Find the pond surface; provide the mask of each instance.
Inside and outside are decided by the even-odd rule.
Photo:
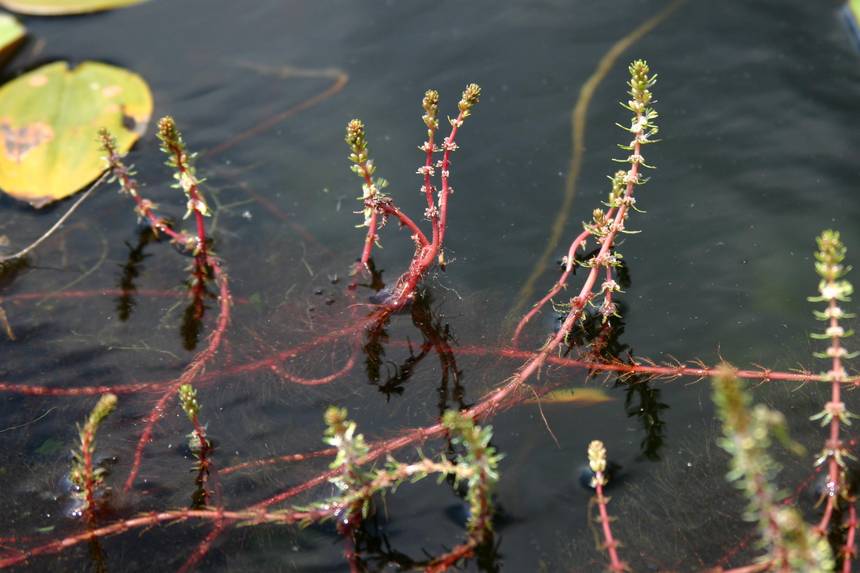
[[[656,171],[637,197],[646,214],[635,214],[621,248],[629,275],[615,350],[660,362],[677,359],[817,370],[807,333],[816,327],[805,297],[814,293],[813,239],[824,227],[840,228],[855,266],[860,246],[858,102],[860,98],[860,60],[838,16],[839,2],[687,1],[621,55],[598,85],[588,106],[582,169],[562,236],[527,297],[521,295],[563,205],[572,152],[570,116],[581,90],[611,46],[670,4],[656,1],[410,2],[152,0],[134,8],[87,17],[25,20],[32,38],[4,73],[8,77],[54,59],[107,61],[132,69],[147,79],[155,94],[156,114],[173,114],[193,151],[216,215],[211,224],[215,250],[225,263],[235,301],[225,343],[197,387],[218,467],[322,448],[322,414],[330,403],[346,407],[370,442],[433,423],[444,409],[468,407],[506,380],[523,361],[503,357],[513,321],[557,279],[556,261],[606,193],[624,135],[612,124],[628,120],[616,101],[624,98],[627,61],[645,57],[661,78],[655,89],[663,142],[645,150]],[[492,417],[494,444],[503,454],[495,544],[462,566],[471,571],[599,571],[605,564],[592,524],[591,494],[578,484],[588,442],[600,438],[621,468],[609,491],[623,558],[637,571],[748,564],[756,555],[740,496],[724,480],[727,458],[717,447],[709,384],[686,379],[632,385],[572,368],[547,366],[535,385],[602,388],[611,400],[593,404],[544,404],[521,403]],[[186,313],[187,258],[137,224],[129,200],[105,186],[24,264],[0,276],[0,295],[16,340],[1,339],[0,382],[61,388],[171,381],[181,374],[216,323],[217,303],[211,299],[198,333]],[[377,345],[341,340],[315,347],[272,367],[271,357],[363,316],[344,288],[363,241],[358,211],[359,182],[349,170],[342,129],[353,116],[366,122],[371,153],[398,204],[420,222],[421,96],[430,87],[441,91],[441,115],[454,114],[463,85],[475,81],[483,87],[483,98],[462,131],[452,173],[454,187],[446,246],[449,265],[426,281],[422,305],[392,318]],[[5,556],[85,530],[82,521],[69,516],[68,453],[96,397],[4,393],[0,399],[0,535]],[[186,439],[189,424],[172,400],[145,450],[139,474],[128,492],[123,491],[141,430],[161,392],[121,393],[119,407],[97,436],[112,493],[105,525],[149,511],[189,507],[195,484]],[[388,496],[369,526],[360,557],[368,571],[407,569],[463,540],[463,502],[448,484],[427,480]],[[342,542],[332,527],[228,527],[196,566],[205,571],[349,571]],[[187,522],[109,536],[19,565],[24,570],[150,571],[179,569],[213,529],[211,522]],[[809,456],[786,460],[781,482],[791,491],[807,476],[824,436],[808,418],[826,399],[827,389],[773,384],[756,388],[756,397],[784,411]],[[327,468],[327,458],[236,470],[218,478],[224,506],[243,509],[304,482]],[[148,196],[178,220],[184,208],[150,130],[131,154]],[[36,211],[4,197],[0,202],[0,232],[17,248],[37,238],[69,204]],[[374,258],[384,282],[393,282],[412,257],[412,243],[391,223]],[[536,350],[554,325],[547,311],[528,330],[520,346]],[[356,350],[355,366],[329,384],[296,385],[295,376],[322,377],[342,369]],[[448,337],[456,365],[425,349],[427,336]],[[292,499],[305,505],[333,494],[326,483]],[[815,496],[801,490],[800,504],[812,509]],[[446,446],[439,440],[422,445],[428,455]],[[355,296],[364,303],[374,290],[361,286]],[[414,459],[414,448],[405,448],[397,458]]]

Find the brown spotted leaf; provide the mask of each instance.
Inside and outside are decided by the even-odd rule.
[[[95,62],[86,62],[71,70],[64,61],[43,66],[0,87],[0,189],[12,196],[39,207],[72,194],[97,178],[106,169],[97,139],[97,131],[104,126],[116,137],[120,153],[126,153],[144,131],[152,112],[153,103],[149,88],[140,76],[124,69]]]

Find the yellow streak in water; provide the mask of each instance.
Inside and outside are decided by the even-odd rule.
[[[582,388],[573,388],[561,389],[550,392],[540,398],[526,400],[526,403],[559,404],[576,404],[584,406],[599,404],[608,402],[614,399],[602,389],[598,388],[584,387]]]

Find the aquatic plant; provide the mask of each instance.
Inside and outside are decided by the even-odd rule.
[[[827,480],[824,493],[826,501],[825,511],[818,526],[818,531],[824,534],[827,530],[834,510],[842,499],[850,500],[851,496],[845,478],[846,458],[851,457],[840,438],[840,425],[851,425],[850,419],[857,416],[848,411],[841,397],[841,386],[848,378],[842,361],[858,356],[858,352],[848,352],[842,344],[842,339],[852,335],[852,331],[846,331],[840,324],[840,320],[854,317],[841,308],[840,303],[848,302],[853,291],[853,285],[842,277],[851,269],[843,264],[846,250],[837,231],[825,230],[817,239],[819,249],[815,254],[815,268],[821,279],[819,286],[819,295],[809,298],[809,302],[823,302],[827,304],[825,311],[815,311],[815,317],[828,325],[824,332],[811,334],[811,338],[829,340],[830,344],[825,352],[814,355],[819,358],[829,359],[831,365],[825,376],[831,381],[831,398],[822,411],[810,419],[820,420],[822,426],[829,426],[829,437],[815,465],[827,464]]]
[[[618,553],[619,542],[615,538],[612,532],[607,507],[609,500],[604,494],[604,488],[608,484],[607,469],[607,451],[602,441],[595,440],[590,443],[587,451],[590,470],[593,474],[590,485],[595,491],[594,501],[598,507],[599,515],[598,519],[601,525],[604,538],[604,547],[609,555],[610,563],[609,567],[614,573],[618,573],[629,570],[628,566],[620,560]]]
[[[121,192],[128,195],[135,201],[137,216],[148,221],[153,229],[168,236],[172,242],[194,256],[190,283],[193,308],[198,309],[198,318],[202,319],[202,297],[205,292],[204,284],[210,274],[218,287],[219,313],[216,326],[209,336],[209,341],[206,347],[195,355],[180,377],[168,385],[161,398],[152,409],[135,450],[134,462],[124,487],[126,491],[131,489],[140,467],[144,448],[151,438],[153,428],[162,415],[168,402],[172,399],[182,386],[195,380],[217,353],[229,323],[232,300],[228,284],[228,278],[221,261],[213,255],[207,243],[204,217],[209,216],[209,209],[199,190],[199,182],[191,162],[192,156],[187,152],[183,139],[172,118],[168,116],[159,121],[158,136],[162,144],[161,149],[168,156],[167,165],[173,168],[177,186],[183,190],[187,199],[186,217],[194,215],[197,234],[192,235],[182,231],[175,231],[167,221],[155,213],[155,204],[141,196],[133,168],[126,166],[119,153],[114,139],[107,130],[101,130],[99,136],[112,177],[119,183]]]
[[[481,88],[475,83],[466,86],[458,103],[458,115],[449,121],[451,128],[448,136],[444,138],[441,146],[436,144],[436,133],[439,124],[438,117],[439,92],[428,89],[422,101],[423,114],[422,119],[427,129],[427,138],[418,149],[425,153],[425,162],[416,170],[423,180],[421,191],[426,198],[427,207],[423,216],[430,221],[432,232],[430,240],[412,219],[395,206],[394,199],[382,190],[388,186],[388,182],[381,178],[373,178],[377,168],[369,155],[364,123],[355,118],[347,124],[345,140],[351,151],[349,158],[353,164],[352,169],[363,181],[361,198],[363,222],[359,227],[367,227],[364,246],[355,273],[369,270],[368,266],[373,247],[379,242],[379,229],[384,226],[390,216],[396,218],[401,225],[409,230],[416,249],[408,271],[399,278],[386,305],[389,309],[386,314],[402,307],[412,299],[416,287],[430,267],[437,261],[444,268],[445,258],[443,247],[447,224],[448,202],[454,190],[450,183],[451,154],[458,149],[456,141],[457,133],[480,99]],[[434,187],[433,178],[436,174],[438,168],[442,188]],[[434,153],[442,152],[442,158],[434,163]]]
[[[417,462],[403,463],[389,457],[384,467],[367,470],[360,468],[367,458],[367,448],[362,435],[356,433],[356,425],[342,408],[330,407],[325,414],[326,430],[324,436],[325,442],[334,445],[337,453],[328,478],[340,491],[340,495],[305,506],[269,511],[260,506],[238,511],[231,511],[206,507],[155,512],[92,529],[0,560],[0,568],[26,561],[29,557],[60,551],[78,544],[123,532],[135,528],[195,518],[217,522],[215,538],[226,522],[250,525],[267,523],[307,525],[337,519],[340,533],[351,535],[369,513],[373,497],[396,489],[407,482],[413,483],[432,475],[452,478],[454,485],[465,484],[470,517],[467,527],[467,541],[424,564],[427,572],[442,572],[472,554],[476,547],[487,541],[492,528],[493,506],[491,499],[493,489],[499,477],[498,466],[501,457],[490,444],[493,428],[476,426],[468,417],[451,410],[443,416],[444,427],[451,433],[453,442],[463,447],[452,461],[443,456],[435,460],[420,454]],[[91,416],[97,426],[115,404],[115,398],[108,395],[101,400]],[[193,394],[185,385],[182,396],[183,410],[187,405],[193,413],[196,407]],[[198,548],[180,570],[188,570],[206,553]],[[211,536],[204,540],[206,547],[213,540]],[[347,553],[350,559],[356,559],[356,555]]]
[[[625,158],[617,161],[630,163],[629,171],[616,171],[610,178],[612,184],[606,204],[607,210],[596,208],[591,222],[582,223],[584,230],[574,239],[562,261],[565,270],[550,291],[531,308],[519,322],[514,332],[512,342],[516,344],[524,328],[545,305],[567,287],[567,282],[577,262],[576,255],[579,249],[586,250],[589,238],[594,238],[600,248],[597,254],[578,264],[591,270],[578,296],[562,307],[568,315],[559,330],[559,336],[566,336],[577,321],[583,319],[586,306],[597,308],[604,321],[618,312],[612,296],[622,290],[614,276],[615,270],[621,265],[622,255],[616,249],[615,240],[618,233],[632,233],[625,225],[631,210],[636,210],[635,188],[648,182],[641,175],[640,168],[652,168],[645,162],[642,152],[644,146],[656,142],[652,137],[660,131],[654,122],[658,116],[652,106],[652,94],[650,90],[656,82],[657,76],[651,74],[648,64],[642,60],[635,60],[628,68],[630,76],[628,83],[630,99],[621,106],[633,113],[629,127],[618,125],[634,137],[629,144],[618,146],[631,153]],[[601,273],[605,277],[596,294],[593,289]],[[592,300],[597,296],[603,297],[598,306]]]
[[[366,470],[362,465],[370,452],[362,434],[356,434],[356,424],[348,419],[346,409],[332,406],[325,412],[325,442],[336,448],[337,453],[330,467],[334,473],[329,479],[341,492],[339,496],[317,503],[305,510],[309,513],[304,522],[337,518],[339,532],[351,536],[371,513],[373,496],[394,490],[407,481],[414,483],[436,473],[441,478],[450,477],[456,489],[461,482],[466,488],[465,498],[468,505],[467,541],[426,564],[426,571],[442,571],[471,555],[475,548],[487,541],[492,530],[493,505],[492,492],[499,478],[498,465],[501,457],[490,444],[492,437],[492,427],[478,427],[470,418],[452,410],[446,411],[442,418],[443,425],[451,435],[452,443],[462,448],[451,461],[442,455],[436,461],[419,453],[419,461],[407,464],[399,462],[389,455],[384,468]]]
[[[856,417],[848,411],[841,397],[842,384],[858,382],[846,375],[844,360],[858,355],[845,350],[841,339],[852,335],[841,326],[839,320],[854,317],[842,309],[840,303],[849,302],[854,287],[843,277],[851,269],[844,264],[846,250],[837,231],[825,230],[818,236],[815,269],[820,278],[818,296],[810,297],[808,301],[827,303],[824,311],[814,311],[815,317],[828,325],[824,332],[811,334],[811,338],[826,340],[830,343],[825,352],[817,352],[814,356],[829,360],[829,370],[821,375],[820,380],[831,384],[831,398],[821,411],[810,419],[828,427],[829,436],[814,465],[818,468],[826,465],[827,475],[820,495],[825,504],[821,519],[815,528],[806,524],[799,510],[788,505],[792,500],[773,483],[781,465],[768,453],[774,438],[797,455],[804,450],[788,438],[784,415],[761,405],[751,408],[751,398],[738,378],[737,370],[727,364],[720,366],[713,374],[714,399],[723,427],[724,438],[719,443],[732,457],[728,480],[735,482],[748,499],[746,519],[757,523],[761,544],[766,551],[757,564],[731,571],[778,571],[782,572],[833,571],[836,562],[827,536],[835,534],[842,572],[848,573],[852,570],[857,526],[855,498],[849,487],[846,459],[852,457],[840,437],[840,425],[851,425],[850,419]],[[615,545],[598,488],[598,502],[612,570],[618,567],[618,556],[612,553]],[[589,452],[589,459],[596,476],[594,487],[602,485],[594,463],[600,464],[604,451],[593,442]],[[832,518],[840,506],[840,500],[848,504],[845,524],[834,523]],[[838,534],[841,527],[846,531],[844,538]]]
[[[78,426],[79,438],[79,444],[78,449],[72,451],[72,463],[69,478],[75,489],[75,495],[83,502],[81,514],[91,519],[97,507],[96,500],[96,492],[103,485],[105,472],[104,468],[94,466],[95,441],[97,432],[101,424],[116,409],[117,399],[116,395],[109,393],[102,395],[82,426]]]
[[[554,382],[537,384],[537,374],[548,364],[618,375],[621,383],[641,383],[660,378],[724,376],[725,368],[696,363],[659,364],[623,355],[612,334],[618,330],[619,296],[625,285],[618,237],[628,230],[630,213],[637,208],[634,192],[645,182],[643,149],[658,134],[651,90],[657,79],[646,62],[637,59],[629,67],[629,98],[622,104],[632,115],[624,144],[626,169],[613,173],[605,208],[595,209],[567,251],[562,276],[520,321],[512,336],[517,345],[534,317],[551,302],[564,313],[562,323],[534,352],[515,347],[453,346],[444,327],[435,323],[419,286],[434,265],[445,266],[444,245],[450,196],[450,160],[458,131],[480,98],[480,89],[473,83],[464,91],[448,136],[437,146],[439,94],[428,90],[421,101],[427,138],[420,148],[424,160],[419,170],[431,232],[429,236],[394,204],[370,157],[364,124],[355,119],[348,124],[346,137],[353,169],[362,181],[362,227],[367,227],[351,292],[357,290],[359,275],[370,275],[372,286],[380,285],[371,256],[382,226],[392,218],[408,230],[415,247],[413,258],[389,294],[370,305],[350,304],[348,323],[248,363],[206,370],[219,348],[230,319],[231,298],[223,263],[215,255],[204,224],[209,208],[201,194],[192,159],[173,121],[166,117],[159,125],[159,138],[187,202],[186,217],[195,216],[196,234],[178,230],[155,212],[155,204],[142,197],[132,168],[125,165],[108,133],[100,134],[113,177],[134,201],[139,217],[194,258],[189,286],[193,300],[200,300],[210,279],[218,287],[219,313],[207,344],[176,379],[113,386],[95,385],[70,388],[0,383],[0,391],[37,396],[62,396],[154,392],[159,395],[139,438],[124,489],[131,490],[141,467],[143,451],[171,399],[176,396],[192,425],[191,450],[197,459],[198,483],[205,495],[190,509],[164,509],[102,524],[46,542],[16,541],[15,552],[0,556],[0,568],[22,563],[38,555],[56,553],[82,543],[139,528],[194,519],[214,526],[187,557],[181,571],[195,567],[230,525],[307,524],[334,520],[347,543],[345,555],[352,568],[361,567],[359,535],[374,513],[376,499],[409,481],[435,475],[450,479],[469,505],[465,541],[445,554],[411,565],[442,572],[492,544],[494,496],[500,457],[490,442],[492,433],[483,421],[500,411],[552,390]],[[438,422],[404,430],[388,439],[366,440],[344,409],[333,405],[325,413],[325,449],[242,461],[213,471],[210,441],[200,420],[196,387],[213,384],[225,376],[270,370],[286,382],[316,387],[338,381],[354,368],[364,334],[370,382],[389,396],[397,392],[415,364],[435,351],[445,376],[457,380],[456,355],[493,356],[522,362],[511,376],[469,405],[453,390],[460,412],[449,411],[447,386],[441,402]],[[772,410],[747,410],[748,403],[730,388],[724,392],[727,416],[726,443],[732,445],[738,482],[749,493],[757,522],[767,527],[767,558],[748,572],[795,562],[827,564],[821,537],[780,507],[779,492],[767,484],[777,468],[767,456],[768,434],[782,428]],[[821,418],[832,433],[821,459],[831,476],[825,517],[817,530],[832,528],[839,498],[851,500],[843,473],[846,450],[838,429],[849,421],[839,394],[840,385],[857,381],[846,376],[840,362],[833,362],[829,373],[779,372],[766,368],[731,370],[734,377],[764,381],[818,382],[831,384],[833,395]],[[265,498],[237,509],[227,509],[217,493],[210,497],[205,475],[220,479],[244,470],[323,458],[334,457],[328,469],[290,487],[268,492]],[[848,334],[838,329],[836,305],[850,294],[842,282],[844,250],[832,234],[821,240],[821,269],[831,360],[846,358],[839,341]],[[416,352],[408,341],[409,358],[386,379],[378,366],[386,345],[393,345],[384,329],[410,305],[412,321],[426,339]],[[638,564],[621,561],[607,508],[606,448],[596,440],[588,450],[609,565],[616,572]],[[312,377],[296,375],[285,367],[291,359],[344,340],[350,347],[350,357],[330,374]],[[427,457],[418,449],[414,462],[399,462],[393,452],[438,438],[449,439],[449,456]],[[335,495],[284,508],[298,496],[327,483],[337,487]],[[566,289],[576,266],[587,271],[577,294],[559,303],[553,299]],[[849,528],[843,549],[843,570],[850,570],[856,525],[851,503]],[[577,354],[577,339],[592,341],[592,348]],[[438,188],[432,183],[438,168],[441,180]],[[659,437],[659,421],[651,424]],[[776,529],[771,520],[782,520]]]
[[[826,466],[827,472],[821,495],[825,505],[821,519],[815,528],[806,524],[801,513],[795,508],[788,505],[789,497],[774,484],[781,465],[768,453],[774,438],[795,454],[803,454],[803,449],[788,437],[785,416],[760,404],[751,408],[751,398],[738,378],[736,369],[727,364],[721,365],[713,375],[713,397],[722,424],[724,436],[719,443],[732,457],[727,479],[735,483],[749,501],[745,519],[756,522],[762,546],[766,551],[756,565],[735,571],[825,572],[834,570],[835,562],[828,537],[843,526],[847,533],[838,546],[843,573],[852,571],[857,529],[855,498],[849,487],[846,458],[853,458],[840,437],[840,425],[849,425],[855,416],[848,411],[841,397],[842,384],[856,385],[858,381],[847,376],[843,362],[859,354],[845,350],[841,340],[853,334],[840,326],[840,320],[855,316],[842,309],[840,303],[849,302],[854,286],[843,278],[850,269],[844,263],[846,249],[837,231],[825,230],[816,238],[815,269],[820,278],[818,296],[809,297],[808,301],[827,303],[824,311],[814,311],[815,317],[828,325],[823,333],[812,333],[811,338],[830,341],[825,352],[816,352],[815,357],[829,360],[829,370],[821,375],[821,381],[831,383],[831,398],[820,412],[810,418],[828,429],[828,438],[814,466]],[[595,476],[592,484],[597,490],[597,500],[612,571],[622,567],[618,559],[601,488],[606,484],[601,472],[605,467],[605,450],[600,442],[593,442],[589,448],[589,461]],[[834,523],[832,518],[842,502],[848,504],[848,518],[844,524]]]
[[[341,528],[347,529],[369,514],[372,492],[368,487],[372,479],[371,474],[362,467],[359,462],[369,452],[362,434],[356,434],[356,423],[347,419],[347,412],[344,408],[330,407],[326,410],[324,419],[327,427],[324,435],[326,443],[337,449],[337,455],[329,466],[338,473],[329,480],[342,492],[353,492],[355,499],[345,503],[338,523]]]
[[[816,572],[833,571],[833,559],[827,540],[817,535],[811,526],[807,525],[798,510],[782,503],[785,497],[774,485],[774,479],[781,466],[768,453],[773,437],[792,450],[797,451],[799,446],[788,439],[785,418],[781,413],[760,405],[750,408],[751,400],[730,366],[726,365],[713,379],[713,397],[722,423],[724,436],[719,445],[733,457],[727,479],[735,482],[748,499],[748,508],[744,518],[757,522],[761,542],[767,553],[760,560],[766,565],[761,569],[785,572]]]
[[[212,445],[206,434],[206,428],[199,421],[200,406],[196,391],[191,384],[183,384],[179,390],[179,402],[181,408],[188,418],[192,425],[192,430],[188,435],[188,446],[196,460],[194,471],[198,472],[195,481],[197,488],[193,497],[192,508],[205,507],[209,499],[209,493],[207,486],[211,462],[210,455]]]

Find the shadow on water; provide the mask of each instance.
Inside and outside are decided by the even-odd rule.
[[[123,322],[129,319],[135,307],[134,294],[136,290],[135,284],[143,269],[143,261],[150,256],[144,252],[146,247],[158,237],[150,227],[139,229],[137,243],[133,246],[126,242],[125,244],[128,249],[128,257],[126,263],[123,265],[118,287],[123,291],[116,301],[116,310],[118,319]]]

